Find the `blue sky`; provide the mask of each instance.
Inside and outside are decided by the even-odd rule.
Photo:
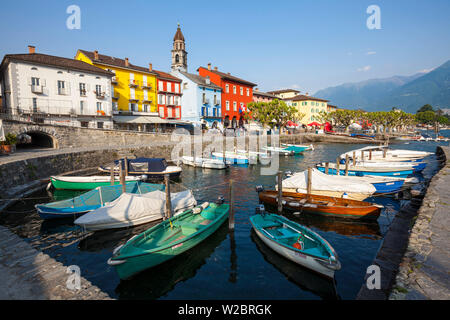
[[[406,1],[402,0],[388,1],[373,0],[345,1],[298,0],[290,1],[246,1],[154,0],[103,1],[57,0],[30,1],[16,0],[2,3],[0,15],[0,55],[26,52],[28,43],[37,46],[37,52],[68,57],[73,57],[78,49],[97,50],[101,53],[124,58],[128,57],[133,64],[147,66],[150,61],[157,70],[169,71],[172,42],[179,21],[187,43],[189,72],[195,73],[198,66],[206,66],[209,61],[221,71],[228,72],[258,84],[261,90],[293,87],[303,92],[313,93],[320,89],[345,83],[397,75],[409,75],[436,67],[450,59],[450,0]],[[81,30],[70,30],[66,28],[66,8],[73,3],[81,8]],[[369,30],[366,26],[367,6],[377,4],[381,10],[381,30]]]

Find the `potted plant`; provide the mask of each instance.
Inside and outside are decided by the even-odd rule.
[[[12,149],[12,146],[16,144],[17,140],[17,136],[11,133],[7,133],[5,137],[5,141],[2,142],[2,149],[4,153],[11,153]]]

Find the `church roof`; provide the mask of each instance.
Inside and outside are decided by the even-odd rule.
[[[179,24],[175,35],[173,41],[180,40],[185,41],[184,37],[182,33]]]

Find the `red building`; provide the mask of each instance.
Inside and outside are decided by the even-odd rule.
[[[216,84],[222,88],[221,101],[221,107],[224,127],[233,127],[242,126],[244,122],[242,113],[247,111],[247,104],[253,101],[253,88],[256,84],[231,75],[230,73],[219,72],[217,68],[211,69],[211,64],[208,64],[208,68],[200,67],[197,70],[200,76],[209,77],[212,83]]]
[[[157,99],[158,111],[160,117],[164,119],[181,119],[181,84],[182,80],[162,71],[154,70],[157,74],[157,91],[158,95]]]

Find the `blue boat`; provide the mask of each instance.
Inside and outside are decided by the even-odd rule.
[[[387,182],[371,183],[376,189],[376,190],[375,194],[380,193],[391,193],[400,191],[404,184],[404,180],[399,180],[395,181]]]
[[[113,185],[109,186],[102,186],[73,198],[54,202],[46,204],[39,204],[34,206],[42,219],[52,219],[72,217],[77,217],[94,210],[104,205],[105,203],[110,202],[118,198],[122,193],[122,185]],[[142,194],[158,190],[163,190],[165,189],[164,185],[146,183],[133,181],[133,182],[126,183],[126,192],[129,193]]]
[[[294,155],[298,155],[311,148],[308,146],[302,146],[286,144],[282,144],[282,148],[283,146],[285,150],[292,151],[294,152]]]
[[[413,161],[415,162],[407,161],[400,161],[398,162],[403,164],[406,162],[411,162],[411,164],[409,165],[405,165],[408,167],[412,167],[413,171],[418,173],[423,171],[426,167],[427,163],[423,162],[422,163],[420,159],[419,161]],[[340,164],[345,164],[345,159],[341,159],[340,162]]]
[[[350,170],[349,168],[348,173],[349,176],[364,176],[368,175],[375,176],[382,176],[393,177],[406,178],[410,175],[415,171],[413,169],[409,169],[389,171],[384,171],[372,169],[370,170]],[[328,174],[335,175],[337,174],[336,168],[331,167],[336,164],[330,164],[330,167],[328,169]],[[325,166],[320,164],[315,167],[322,172],[325,173]],[[345,169],[341,168],[340,169],[339,175],[345,175]]]
[[[235,164],[248,165],[249,163],[249,159],[247,156],[231,152],[226,152],[225,156],[227,164],[228,163]],[[217,152],[213,152],[211,155],[212,158],[217,160],[224,161],[223,154],[224,153]]]

